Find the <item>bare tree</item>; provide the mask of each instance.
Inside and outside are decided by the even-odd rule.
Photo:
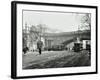
[[[48,26],[45,24],[38,24],[37,26],[39,34],[40,39],[42,37],[40,36],[45,37],[45,34],[47,30],[48,30],[50,29],[46,27]]]
[[[85,30],[90,30],[91,28],[91,14],[88,13],[84,15],[81,19],[81,28]]]
[[[39,31],[38,33],[36,26],[32,25],[30,28],[29,33],[30,43],[30,47],[34,46],[33,45],[33,42],[34,44],[37,40],[39,35]]]

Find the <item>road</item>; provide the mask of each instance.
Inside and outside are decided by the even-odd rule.
[[[22,59],[23,66],[22,64],[24,70],[25,69],[35,69],[35,68],[39,69],[44,68],[51,68],[66,67],[70,67],[85,66],[90,66],[90,60],[89,55],[87,51],[83,51],[78,53],[71,51],[43,51],[41,55],[40,56],[38,52],[28,52],[27,54],[23,54],[23,61]]]

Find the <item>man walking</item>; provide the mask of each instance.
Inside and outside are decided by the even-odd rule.
[[[37,43],[37,47],[39,51],[40,56],[42,52],[41,52],[43,44],[43,43],[40,39]]]

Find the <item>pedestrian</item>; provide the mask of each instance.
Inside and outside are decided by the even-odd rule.
[[[29,51],[29,48],[27,47],[26,46],[23,50],[24,54],[28,53],[26,52]]]
[[[43,43],[40,39],[37,43],[37,48],[39,51],[40,56],[42,53],[42,49]]]

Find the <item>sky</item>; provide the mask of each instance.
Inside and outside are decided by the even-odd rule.
[[[29,27],[33,25],[43,24],[47,25],[45,26],[53,30],[53,28],[55,32],[69,32],[78,30],[78,27],[81,23],[81,19],[83,15],[84,17],[84,14],[80,13],[73,13],[69,12],[71,13],[67,12],[65,13],[61,12],[63,13],[57,12],[48,12],[44,11],[46,12],[42,11],[43,12],[39,11],[23,11],[23,26],[24,28],[26,22]]]

